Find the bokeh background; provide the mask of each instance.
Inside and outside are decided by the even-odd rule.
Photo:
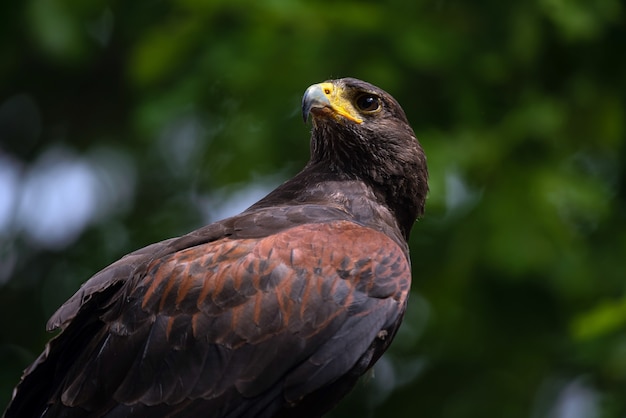
[[[0,12],[0,410],[5,406],[22,370],[39,354],[50,335],[44,331],[46,318],[92,274],[133,249],[180,234],[242,210],[297,171],[307,162],[309,129],[300,116],[300,96],[308,85],[330,78],[354,76],[381,86],[399,99],[427,153],[431,176],[426,216],[415,225],[411,241],[414,281],[407,318],[390,352],[330,417],[555,418],[626,417],[626,25],[624,3],[617,0],[556,0],[502,1],[418,0],[414,1],[190,0],[25,0],[1,3]]]

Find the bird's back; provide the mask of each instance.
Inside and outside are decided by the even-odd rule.
[[[24,416],[195,416],[193,411],[213,411],[213,416],[246,417],[273,416],[282,410],[283,416],[317,416],[334,404],[332,398],[340,399],[362,373],[371,366],[391,340],[404,310],[410,279],[409,265],[403,248],[381,232],[355,222],[345,211],[321,204],[257,209],[187,235],[131,254],[95,276],[51,320],[64,328],[26,375],[5,417]],[[291,408],[307,398],[324,396],[324,402],[308,402],[295,409]]]

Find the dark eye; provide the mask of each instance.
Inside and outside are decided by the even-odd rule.
[[[374,95],[370,94],[363,94],[356,99],[356,104],[360,111],[371,112],[378,110],[380,106],[380,98]]]

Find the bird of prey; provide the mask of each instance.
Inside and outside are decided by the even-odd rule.
[[[310,160],[300,172],[240,214],[211,224],[183,236],[156,243],[129,254],[92,276],[49,320],[47,329],[62,331],[46,345],[45,350],[23,374],[4,417],[208,417],[212,418],[293,417],[320,417],[338,403],[390,345],[405,312],[412,277],[407,242],[414,221],[422,215],[428,189],[426,157],[398,102],[382,89],[358,79],[344,78],[311,85],[301,101],[304,119],[312,118]]]

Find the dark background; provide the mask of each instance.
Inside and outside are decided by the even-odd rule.
[[[300,101],[306,86],[330,78],[352,76],[372,82],[393,94],[403,106],[428,155],[431,178],[426,216],[415,225],[411,241],[414,281],[407,318],[390,352],[331,417],[585,418],[626,417],[626,125],[626,32],[624,4],[617,0],[460,1],[454,0],[309,2],[289,0],[168,1],[28,0],[1,3],[0,21],[0,410],[6,403],[22,371],[43,348],[50,335],[44,331],[46,318],[92,274],[131,250],[188,231],[241,210],[300,169],[307,161],[309,128],[301,122]]]

